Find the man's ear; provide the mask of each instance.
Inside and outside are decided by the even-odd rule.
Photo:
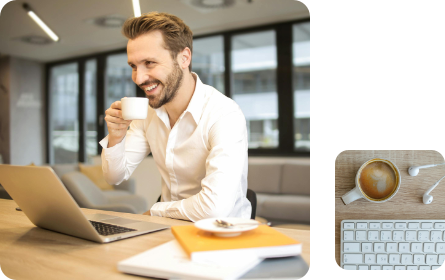
[[[184,69],[188,68],[191,63],[192,55],[191,50],[187,47],[185,47],[184,50],[179,53],[179,60],[178,62],[181,68]]]

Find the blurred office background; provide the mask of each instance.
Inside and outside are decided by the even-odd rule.
[[[132,0],[28,0],[29,7],[61,38],[56,43],[30,18],[23,7],[24,1],[12,1],[2,9],[0,19],[0,163],[24,165],[29,164],[59,166],[76,165],[80,163],[99,164],[101,148],[97,143],[108,134],[103,114],[111,103],[125,96],[145,96],[131,80],[131,69],[127,64],[126,41],[120,30],[125,19],[134,16]],[[204,83],[214,87],[238,103],[246,117],[249,142],[249,187],[258,193],[258,214],[278,223],[309,224],[310,90],[310,30],[309,11],[303,3],[292,0],[139,0],[142,13],[155,11],[171,13],[183,19],[194,33],[192,68]],[[160,176],[150,155],[138,168],[132,177],[136,182],[135,193],[146,198],[150,208],[160,193]]]

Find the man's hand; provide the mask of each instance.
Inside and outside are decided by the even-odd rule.
[[[124,120],[122,117],[121,105],[121,101],[115,101],[105,112],[106,116],[104,118],[107,124],[109,134],[108,139],[108,148],[112,147],[117,144],[120,143],[125,136],[128,128],[132,120]]]
[[[145,215],[151,216],[150,210],[149,210],[146,212],[142,214]]]

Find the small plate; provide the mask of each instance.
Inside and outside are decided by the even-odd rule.
[[[230,217],[225,217],[223,218],[214,218],[204,219],[197,222],[193,225],[198,228],[205,231],[212,232],[214,235],[222,237],[231,237],[240,235],[243,232],[252,230],[258,227],[258,222],[253,220],[249,219]],[[217,226],[216,221],[218,219],[234,224],[234,225],[243,223],[243,225],[235,226],[230,228],[226,228]],[[252,223],[252,225],[244,225],[244,223]]]

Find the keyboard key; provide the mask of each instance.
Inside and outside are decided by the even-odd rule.
[[[360,243],[345,243],[343,244],[344,246],[344,252],[360,252]]]
[[[433,230],[432,232],[431,230],[431,241],[442,241],[442,235],[443,235],[442,231],[437,231]]]
[[[418,229],[419,227],[419,223],[408,223],[408,228],[411,229]]]
[[[431,270],[430,266],[419,266],[419,270]]]
[[[429,238],[429,231],[418,231],[418,241],[427,241],[431,240]]]
[[[354,240],[361,241],[367,241],[367,232],[365,231],[358,231],[358,230],[354,233],[356,233],[356,239]]]
[[[427,254],[426,257],[426,264],[430,265],[434,265],[438,264],[438,255]]]
[[[361,254],[344,254],[344,263],[351,264],[358,264],[363,263],[363,255]]]
[[[363,263],[370,264],[375,264],[376,262],[376,255],[374,254],[365,254],[365,262]]]
[[[424,229],[431,229],[433,228],[433,224],[431,223],[421,223],[421,228]]]
[[[438,262],[439,265],[442,265],[444,263],[445,259],[445,255],[439,255]]]
[[[372,268],[369,270],[381,270],[381,266],[374,265],[370,267]]]
[[[418,270],[418,266],[407,266],[407,270]]]
[[[393,223],[382,223],[383,230],[384,229],[393,229]]]
[[[425,255],[415,254],[414,257],[414,264],[425,264]]]
[[[406,270],[406,267],[404,266],[395,266],[395,270]]]
[[[413,253],[417,253],[422,252],[422,243],[411,243],[411,252]]]
[[[398,252],[398,243],[386,243],[386,247],[387,245],[386,250],[388,252]]]
[[[409,254],[402,254],[401,259],[401,263],[404,264],[413,264],[413,255]]]
[[[401,256],[398,254],[390,254],[389,257],[389,263],[392,264],[400,264],[400,260]]]
[[[410,244],[408,243],[399,243],[399,252],[403,253],[404,252],[410,252]]]
[[[343,226],[344,229],[354,229],[354,223],[344,223]]]
[[[367,223],[357,223],[357,229],[367,229]]]
[[[346,241],[350,241],[354,240],[354,232],[352,231],[344,231],[344,236],[343,240]]]
[[[406,229],[406,223],[395,223],[395,228],[398,229]]]
[[[342,267],[346,270],[357,270],[357,269],[356,265],[345,265]]]
[[[369,270],[369,267],[366,265],[359,265],[358,271],[359,270]]]
[[[382,266],[382,270],[394,270],[393,266]]]
[[[384,241],[391,241],[392,239],[392,235],[391,231],[381,231],[381,239],[379,240]]]
[[[435,243],[424,243],[424,247],[423,252],[428,253],[435,252]]]
[[[434,270],[440,268],[442,266],[432,266],[432,270]]]
[[[435,223],[434,226],[435,229],[445,229],[445,223]]]
[[[370,223],[370,229],[380,229],[380,223]]]
[[[404,239],[404,232],[402,231],[393,231],[393,241],[403,241]]]
[[[405,234],[405,240],[408,241],[417,241],[417,232],[415,231],[406,231]]]
[[[366,253],[368,252],[372,252],[372,243],[363,243],[361,244],[362,246],[362,252]]]
[[[379,239],[379,232],[377,231],[368,231],[368,240],[371,241],[378,241]]]
[[[388,255],[384,254],[377,254],[377,264],[387,264],[388,262]]]
[[[385,252],[385,243],[374,243],[374,252]]]
[[[436,243],[436,252],[439,253],[445,253],[445,243]]]

